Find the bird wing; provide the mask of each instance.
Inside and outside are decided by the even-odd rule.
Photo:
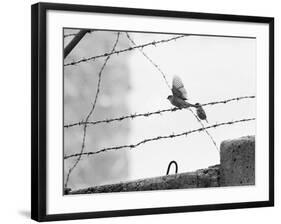
[[[174,76],[173,78],[172,85],[172,91],[173,95],[183,99],[186,100],[187,100],[187,93],[184,87],[182,80],[178,76]]]

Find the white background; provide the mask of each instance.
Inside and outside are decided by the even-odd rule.
[[[267,43],[268,26],[258,25],[208,21],[208,26],[206,27],[206,22],[202,21],[175,19],[171,20],[156,18],[131,17],[129,21],[127,16],[113,15],[115,16],[104,15],[55,12],[50,11],[47,15],[48,20],[47,55],[47,81],[48,116],[47,175],[47,214],[83,212],[108,210],[189,205],[240,202],[257,200],[258,201],[267,200],[268,166],[268,152],[264,149],[268,148],[268,131],[267,127],[268,113],[268,81],[267,77],[268,71],[268,45],[263,43]],[[220,89],[227,88],[229,93],[232,87],[234,91],[232,97],[236,96],[238,90],[231,86],[239,86],[239,94],[244,95],[250,94],[252,90],[251,85],[255,83],[257,90],[257,139],[263,139],[257,141],[255,153],[256,157],[256,177],[255,186],[247,187],[202,189],[178,191],[164,191],[140,193],[135,191],[128,194],[101,194],[90,197],[85,195],[81,196],[63,197],[60,191],[62,178],[60,169],[63,160],[61,151],[62,141],[61,125],[62,121],[62,102],[61,98],[62,89],[61,68],[61,52],[57,50],[62,48],[62,42],[58,41],[61,36],[62,27],[71,27],[69,26],[103,28],[107,29],[142,30],[156,30],[163,32],[182,32],[218,34],[223,30],[223,35],[241,36],[248,36],[252,35],[257,37],[256,47],[258,52],[256,66],[252,65],[253,71],[246,71],[245,65],[238,63],[239,59],[234,58],[230,61],[235,61],[236,66],[245,68],[241,71],[234,69],[233,74],[229,73],[229,68],[219,76],[220,70],[216,69],[216,79],[220,80],[225,86],[215,84],[204,87],[204,83],[199,86],[211,95],[215,94],[212,88]],[[152,111],[156,104],[156,109],[164,107],[166,102],[165,98],[170,92],[158,88],[160,80],[152,85],[152,91],[149,83],[142,86],[142,81],[137,82],[136,88],[140,86],[151,94],[149,101],[153,102],[150,108],[144,110]],[[174,149],[168,157],[173,158],[176,154],[175,145],[167,143],[157,143],[155,147],[160,150],[156,154],[149,151],[157,151],[153,148],[142,147],[141,153],[149,152],[146,157],[139,154],[138,158],[141,162],[146,161],[145,166],[149,166],[148,157],[158,158],[160,154],[168,153],[169,148]],[[188,121],[185,116],[169,117],[165,115],[166,122],[176,133],[186,130],[186,124],[181,131],[180,126],[174,127],[179,118],[191,125],[193,119]],[[185,84],[192,82],[194,87],[204,79],[208,84],[214,80],[206,80],[205,75],[212,76],[211,68],[204,70],[200,80],[199,68],[195,67],[190,73],[199,76],[200,81],[194,78]],[[231,132],[236,137],[254,132],[251,124],[247,124],[241,131],[236,130],[240,135],[234,133],[233,128],[222,130],[226,132]],[[188,69],[184,67],[178,71],[173,67],[181,67],[176,63],[178,59],[174,56],[171,60],[175,63],[171,70],[177,74],[183,71],[187,73]],[[191,149],[198,147],[198,142],[190,145],[183,139],[182,143],[176,146]],[[239,115],[236,111],[238,106],[232,109],[223,109],[224,113],[235,114],[236,117],[225,118],[232,121]],[[145,102],[142,107],[147,107],[147,97],[135,97],[140,102]],[[227,139],[232,135],[220,133],[215,138]],[[152,80],[151,75],[137,74],[144,80]],[[155,122],[155,118],[146,125],[160,127],[159,123]],[[157,96],[154,89],[156,85],[158,92],[165,92],[153,101],[153,97]],[[200,147],[212,150],[208,145],[201,144],[205,141],[200,138]],[[226,75],[232,77],[231,85],[227,86],[229,79],[222,81]],[[254,77],[249,83],[239,76]],[[154,163],[150,168],[157,177],[157,170]],[[255,112],[240,115],[247,117],[255,117]],[[191,63],[186,54],[185,61],[178,64],[187,65],[187,61]],[[205,62],[202,56],[198,59],[207,67],[209,62]],[[209,60],[216,67],[223,67],[215,61]],[[134,138],[144,138],[141,133],[136,133]],[[202,151],[201,156],[210,157],[207,152]],[[221,122],[224,117],[219,115],[216,122]],[[190,152],[180,157],[193,157]],[[205,93],[195,94],[203,99]],[[241,110],[252,110],[240,105]],[[132,71],[129,78],[134,79],[134,72]],[[247,82],[246,87],[241,86],[241,82]],[[220,53],[228,58],[228,52]],[[220,59],[221,63],[227,64],[226,60]],[[157,166],[161,165],[160,159],[157,159]],[[216,116],[209,114],[209,110],[205,111],[215,119]],[[182,163],[190,163],[186,158]],[[136,178],[146,178],[149,174]],[[251,64],[244,57],[245,63]],[[163,131],[164,127],[161,127],[161,132],[165,135]],[[188,79],[188,74],[182,77]],[[192,160],[203,161],[199,158]],[[140,64],[142,60],[135,60]],[[156,58],[161,58],[164,53]],[[216,58],[215,53],[211,56]],[[139,162],[133,161],[134,165]],[[227,93],[222,91],[221,95]],[[136,149],[131,152],[135,154]],[[250,58],[256,57],[253,54]],[[190,47],[186,49],[192,51]],[[197,63],[198,58],[193,63]],[[142,131],[146,128],[142,126]],[[140,169],[144,169],[142,164]],[[163,174],[159,171],[158,175]],[[139,90],[135,92],[143,92]]]
[[[1,8],[1,66],[4,66],[1,75],[2,79],[0,83],[1,99],[1,156],[1,182],[0,186],[1,194],[1,214],[0,219],[2,223],[34,223],[29,219],[30,209],[30,2],[18,1],[12,1],[4,3]],[[95,1],[69,1],[69,3],[93,4],[100,5],[148,8],[220,13],[272,16],[276,16],[276,34],[275,38],[276,62],[280,60],[279,53],[280,26],[278,22],[280,18],[279,14],[280,8],[278,1],[247,1],[243,0],[219,1],[220,0],[188,2],[187,0],[166,2],[158,1],[116,1],[111,0]],[[219,211],[178,214],[161,215],[107,219],[76,221],[71,221],[66,223],[133,223],[156,222],[169,223],[173,222],[184,223],[190,222],[203,223],[235,223],[239,222],[264,223],[272,220],[276,224],[278,217],[280,220],[280,200],[278,188],[280,188],[280,166],[277,162],[275,169],[276,169],[276,208],[270,208],[248,209],[239,210]],[[280,82],[280,78],[278,77],[279,67],[277,63],[275,71],[276,77],[275,81],[276,85],[276,98],[281,94],[277,87]],[[279,124],[280,102],[276,101],[276,124]],[[275,158],[280,158],[280,154],[278,150],[280,147],[280,141],[276,136],[276,142],[275,146],[276,150]],[[276,133],[279,133],[280,126],[276,125]]]

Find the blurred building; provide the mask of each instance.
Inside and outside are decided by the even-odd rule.
[[[67,124],[84,120],[91,109],[97,89],[98,78],[98,74],[105,60],[105,56],[96,60],[80,63],[74,66],[64,66],[64,124]],[[89,121],[94,121],[121,116],[129,114],[128,102],[127,97],[130,90],[130,85],[129,70],[127,64],[128,54],[112,55],[103,71],[102,75],[100,91],[96,107]],[[119,150],[101,153],[91,156],[84,156],[72,173],[68,182],[68,186],[73,189],[117,182],[123,180],[129,175],[128,166],[128,160],[126,150]],[[130,120],[120,122],[104,123],[96,125],[89,125],[87,129],[85,152],[90,151],[96,151],[102,148],[126,144],[128,140],[130,128]],[[93,56],[103,54],[111,51],[116,40],[117,36],[117,32],[103,31],[97,31],[85,35],[84,37],[67,57],[63,62],[66,63]],[[77,126],[70,128],[64,128],[64,155],[67,155],[80,152],[82,144],[83,132],[83,126]],[[69,169],[78,157],[64,160],[64,176],[65,179]],[[124,36],[121,34],[116,49],[120,49],[128,46]],[[64,29],[64,35],[77,32],[75,29]],[[66,46],[73,37],[66,37],[64,45]]]

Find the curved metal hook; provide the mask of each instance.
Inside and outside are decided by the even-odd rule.
[[[175,164],[175,174],[179,173],[178,172],[178,167],[177,162],[173,160],[173,161],[170,162],[168,166],[168,168],[166,174],[167,175],[169,175],[170,168],[172,164]]]

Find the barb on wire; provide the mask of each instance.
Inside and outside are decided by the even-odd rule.
[[[128,115],[116,118],[113,118],[96,121],[87,121],[89,122],[81,121],[69,124],[64,125],[64,128],[69,128],[71,127],[85,125],[87,122],[87,125],[95,125],[103,123],[109,123],[117,121],[121,121],[127,119],[132,119],[140,117],[148,117],[152,115],[160,115],[167,112],[172,112],[180,110],[183,110],[179,108],[171,108],[169,109],[165,109],[151,112],[135,114]],[[200,105],[205,106],[212,106],[218,104],[223,104],[228,103],[233,101],[237,101],[245,99],[255,98],[255,96],[241,96],[243,97],[238,97],[225,100],[212,102],[203,104]]]
[[[211,102],[203,104],[200,105],[203,106],[210,106],[218,104],[224,104],[228,103],[232,101],[237,101],[245,99],[252,99],[256,97],[253,95],[249,96],[244,96],[240,97],[232,98],[226,100]]]
[[[208,129],[215,128],[222,126],[230,125],[238,123],[246,122],[255,120],[255,118],[247,118],[243,119],[232,121],[225,122],[212,125],[188,131],[176,134],[172,134],[168,135],[160,136],[152,138],[145,139],[135,144],[125,145],[118,146],[106,148],[101,149],[97,151],[83,152],[78,153],[64,156],[64,159],[68,159],[74,157],[88,156],[97,154],[109,151],[115,150],[126,149],[126,148],[129,149],[135,148],[143,144],[154,141],[158,141],[158,140],[174,138],[188,135],[196,132],[200,132]]]
[[[142,48],[138,48],[138,49],[149,62],[160,72],[162,76],[165,81],[165,82],[169,89],[171,89],[171,88],[168,81],[167,80],[166,76],[165,74],[157,64],[146,54]],[[135,42],[128,33],[127,31],[126,34],[126,35],[129,41],[135,46],[137,46],[137,44]]]
[[[133,119],[139,117],[148,117],[152,115],[161,114],[167,112],[175,111],[180,110],[182,109],[178,108],[171,108],[169,109],[165,109],[152,112],[143,113],[135,114],[128,115],[116,118],[107,119],[96,121],[88,121],[87,124],[94,125],[102,123],[110,123],[116,121],[121,121],[127,119]],[[86,123],[85,121],[81,121],[79,122],[73,123],[65,125],[64,124],[64,128],[69,128],[71,127],[84,125]]]
[[[97,88],[95,96],[94,103],[93,103],[90,111],[87,116],[85,120],[85,123],[83,129],[83,135],[82,144],[80,152],[80,154],[74,164],[69,170],[66,179],[65,184],[65,188],[67,188],[67,183],[68,185],[69,178],[72,172],[75,168],[81,159],[81,157],[83,153],[85,148],[85,144],[87,128],[87,123],[89,119],[93,113],[95,109],[100,90],[101,76],[104,69],[107,63],[111,56],[112,55],[108,55],[103,64],[98,74],[98,81]],[[118,31],[117,36],[114,45],[111,51],[112,52],[114,52],[116,47],[119,40],[120,33]]]
[[[89,61],[93,61],[99,58],[106,57],[115,54],[117,54],[129,51],[136,49],[142,48],[150,46],[155,46],[162,43],[165,43],[182,38],[186,36],[187,35],[180,35],[182,36],[178,36],[168,39],[164,39],[159,41],[155,41],[139,45],[132,47],[127,48],[111,52],[104,53],[104,54],[91,57],[87,58],[84,58],[77,61],[72,62],[65,64],[64,65],[64,66],[68,66],[75,65],[80,63]]]

